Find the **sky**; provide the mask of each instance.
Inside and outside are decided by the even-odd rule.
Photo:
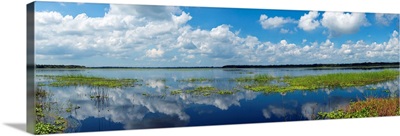
[[[339,63],[384,62],[398,62],[400,54],[399,35],[399,15],[395,14],[309,11],[253,9],[156,6],[77,3],[43,2],[36,2],[35,9],[35,60],[37,64],[79,65],[90,66],[118,66],[141,67],[176,67],[239,65],[269,65],[292,64]]]

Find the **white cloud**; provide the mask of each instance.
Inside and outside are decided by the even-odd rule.
[[[362,26],[366,26],[370,25],[364,13],[353,13],[333,12],[325,12],[321,21],[322,26],[326,27],[330,32],[330,36],[337,36],[343,34],[351,34],[357,32]]]
[[[193,55],[189,55],[185,58],[192,59],[196,57]]]
[[[300,18],[298,25],[298,27],[304,30],[305,31],[311,31],[317,28],[320,24],[318,20],[315,20],[318,18],[319,14],[317,11],[310,11],[309,13],[302,16]]]
[[[280,33],[285,34],[290,32],[288,31],[290,30],[281,28],[280,31]]]
[[[395,14],[390,14],[376,13],[375,15],[375,19],[378,24],[381,24],[386,26],[390,25],[391,21],[396,18],[399,18],[399,15]]]
[[[146,9],[121,5],[112,5],[109,12],[103,17],[89,17],[85,14],[80,14],[74,17],[68,15],[64,16],[57,12],[36,12],[35,40],[37,57],[38,61],[88,58],[92,57],[133,60],[144,62],[134,64],[149,64],[145,58],[167,62],[186,63],[196,64],[195,62],[201,60],[201,65],[209,65],[218,66],[230,64],[287,64],[332,62],[333,63],[373,61],[398,61],[399,47],[398,32],[393,30],[391,38],[382,43],[365,43],[361,40],[354,43],[337,44],[328,39],[326,41],[310,43],[305,39],[298,45],[287,39],[282,39],[278,42],[260,41],[258,37],[247,35],[243,38],[239,31],[232,31],[233,26],[223,24],[207,30],[199,28],[193,28],[186,23],[193,18],[189,14],[173,7],[168,8],[154,7]],[[331,35],[345,34],[357,31],[359,27],[368,25],[365,14],[353,13],[339,13],[325,12],[320,23],[328,29]],[[287,23],[294,23],[295,21],[289,18],[277,17],[269,17],[261,14],[260,21],[264,29],[278,28]],[[311,24],[315,21],[315,12],[310,12],[302,18],[314,18]],[[282,33],[291,33],[291,30],[280,28]],[[163,11],[163,17],[153,14],[158,11]],[[300,21],[299,24],[304,22],[311,23],[306,21]],[[179,54],[186,54],[178,58]],[[312,27],[303,27],[307,29]]]
[[[302,45],[303,44],[307,42],[307,39],[303,39],[302,41]]]
[[[121,59],[133,57],[136,61],[143,56],[154,58],[161,57],[165,52],[169,51],[167,47],[175,45],[175,40],[180,34],[179,29],[185,27],[186,22],[192,18],[189,14],[182,11],[176,7],[152,6],[110,5],[110,10],[102,17],[89,17],[83,13],[73,17],[69,15],[63,16],[60,13],[52,11],[35,12],[35,19],[36,23],[35,30],[37,54],[42,56],[40,60],[59,59],[75,59],[93,57],[97,56]],[[158,47],[158,50],[153,49]],[[159,50],[161,48],[166,50]]]
[[[146,51],[146,56],[152,58],[158,58],[163,56],[164,52],[163,50],[159,49],[151,49]]]
[[[262,14],[259,19],[260,24],[261,24],[263,29],[270,29],[282,27],[284,24],[289,23],[296,22],[292,19],[290,18],[276,17],[278,16],[272,17],[268,17],[267,15],[263,14]]]

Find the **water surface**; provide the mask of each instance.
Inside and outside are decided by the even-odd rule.
[[[81,107],[70,112],[57,112],[68,120],[70,126],[65,132],[76,132],[99,131],[134,129],[191,126],[268,122],[285,121],[313,120],[318,112],[329,111],[344,107],[353,101],[363,100],[368,97],[379,97],[383,98],[399,96],[399,79],[371,85],[345,88],[323,89],[311,91],[297,91],[286,93],[276,93],[266,94],[243,89],[240,84],[231,80],[238,77],[250,76],[258,74],[267,74],[278,77],[287,75],[291,76],[316,75],[332,73],[361,72],[378,70],[313,70],[301,68],[288,68],[274,69],[270,68],[246,69],[232,69],[210,68],[208,69],[86,69],[78,70],[56,69],[37,69],[35,75],[58,75],[79,74],[112,78],[134,78],[140,80],[135,87],[113,88],[104,88],[84,86],[56,87],[42,86],[42,88],[49,91],[53,94],[50,101],[56,101],[61,107],[70,104]],[[213,94],[209,96],[186,94],[171,95],[170,92],[174,90],[189,90],[199,86],[212,86],[222,90],[239,90],[231,95],[225,95]],[[179,81],[187,78],[208,78],[216,80],[207,82],[185,82]],[[47,83],[52,81],[37,76],[36,83]],[[97,94],[102,97],[90,97]]]

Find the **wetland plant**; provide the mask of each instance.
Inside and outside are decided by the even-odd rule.
[[[244,77],[235,79],[238,82],[249,82],[253,81],[253,83],[249,85],[245,85],[244,88],[250,90],[258,92],[272,93],[277,92],[281,93],[284,92],[289,92],[297,90],[314,90],[324,88],[335,88],[339,87],[342,88],[346,87],[363,86],[371,84],[374,84],[397,79],[399,75],[399,71],[393,70],[382,70],[384,71],[370,72],[344,73],[339,73],[319,75],[296,76],[296,77],[285,76],[282,78],[274,78],[270,76],[262,75],[251,77]],[[270,81],[278,79],[285,83],[284,85],[279,85],[271,83]]]
[[[400,114],[400,110],[399,106],[400,100],[399,98],[374,98],[370,97],[363,101],[351,102],[348,106],[343,109],[336,110],[331,112],[319,112],[317,116],[317,119],[332,119],[351,118],[363,118],[368,117],[389,116],[399,116]]]
[[[48,85],[56,87],[75,86],[82,86],[101,87],[117,88],[120,87],[133,87],[138,80],[136,79],[129,79],[121,78],[123,79],[113,78],[108,78],[92,76],[83,75],[77,74],[79,75],[40,75],[43,77],[48,78],[54,80]]]

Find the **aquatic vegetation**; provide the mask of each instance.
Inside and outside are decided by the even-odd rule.
[[[180,82],[210,82],[215,81],[215,79],[205,78],[190,78],[186,79],[178,80]]]
[[[391,70],[382,70],[384,71],[373,72],[369,72],[347,73],[338,73],[321,75],[313,76],[306,76],[294,77],[283,80],[289,85],[292,86],[302,86],[302,87],[310,89],[310,90],[320,88],[327,88],[342,87],[363,86],[365,85],[379,83],[385,81],[392,80],[396,79],[399,75],[399,71]]]
[[[42,101],[46,98],[51,96],[49,92],[38,87],[35,91],[35,98],[36,96],[37,100],[35,103],[35,116],[36,114],[35,127],[34,134],[43,134],[62,133],[67,128],[68,122],[62,117],[56,113],[51,113],[48,111],[51,107],[49,106],[51,106],[50,102],[46,101]],[[68,109],[67,107],[66,112],[70,112],[70,111],[69,107]],[[61,108],[59,107],[52,107],[55,108]]]
[[[111,88],[124,87],[129,87],[134,86],[137,81],[139,80],[135,79],[124,79],[108,78],[92,76],[80,75],[40,75],[46,78],[49,78],[54,80],[55,81],[51,83],[48,85],[57,87],[72,86],[82,86],[87,85],[85,86],[100,87],[107,87]]]
[[[218,94],[223,95],[230,95],[234,93],[234,92],[226,90],[221,90],[217,92]]]
[[[178,95],[183,93],[188,94],[194,95],[209,96],[213,94],[225,95],[229,95],[234,94],[234,91],[224,90],[220,90],[214,87],[210,86],[200,86],[198,87],[194,87],[196,88],[189,90],[185,90],[185,91],[178,89],[180,90],[174,90],[169,93],[172,95]]]
[[[280,93],[291,92],[297,90],[305,90],[309,89],[301,86],[283,86],[273,85],[267,84],[269,85],[247,85],[243,87],[246,89],[251,90],[256,92],[273,93]]]
[[[62,133],[65,128],[61,125],[65,123],[65,122],[58,121],[55,126],[55,124],[54,124],[39,122],[35,124],[35,127],[34,134],[49,134],[58,133]]]
[[[37,88],[35,91],[35,97],[38,98],[38,99],[47,97],[49,94],[50,93],[40,88]]]
[[[249,77],[240,77],[235,79],[235,81],[240,82],[269,82],[275,79],[276,79],[276,78],[270,75],[264,74],[260,75],[257,75]]]
[[[400,110],[399,106],[400,100],[399,98],[368,98],[364,101],[359,101],[350,103],[346,108],[337,110],[330,112],[319,112],[318,115],[317,119],[331,119],[350,118],[361,118],[368,117],[389,116],[395,116],[400,115]]]
[[[227,95],[235,93],[233,91],[221,90],[218,89],[214,87],[210,86],[200,86],[198,87],[197,87],[192,90],[186,90],[186,93],[194,95],[198,95],[209,96],[213,94]]]
[[[372,72],[345,73],[338,73],[321,75],[317,75],[299,76],[295,77],[285,76],[281,78],[275,78],[271,76],[261,75],[253,77],[246,77],[235,79],[239,82],[248,81],[255,81],[255,83],[250,85],[245,85],[244,88],[252,91],[269,93],[276,92],[288,92],[298,90],[314,90],[322,88],[350,87],[357,86],[361,86],[378,83],[391,80],[395,80],[399,75],[399,71],[393,70],[382,70],[384,71]],[[281,86],[269,83],[273,80],[278,80],[286,84]]]
[[[184,91],[180,90],[174,90],[169,93],[172,95],[177,95],[182,93]]]
[[[45,86],[47,84],[43,83],[39,83],[36,85],[40,87],[41,86]]]

